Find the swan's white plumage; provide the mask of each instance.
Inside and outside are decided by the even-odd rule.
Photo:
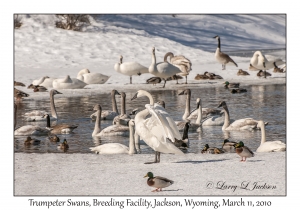
[[[63,79],[55,79],[53,82],[53,88],[58,89],[81,89],[83,88],[88,84],[78,79],[74,78],[70,78],[70,76],[68,75]]]
[[[285,62],[278,58],[272,58],[268,60],[266,56],[261,53],[261,51],[256,51],[253,55],[251,59],[250,60],[250,64],[253,65],[248,68],[252,70],[258,69],[256,70],[267,70],[273,68],[274,68],[274,61],[278,66],[284,64],[285,64]]]
[[[114,67],[115,71],[117,71],[119,73],[129,76],[137,75],[145,73],[149,73],[148,70],[148,68],[136,62],[126,62],[124,63],[116,63]]]
[[[77,79],[78,79],[86,83],[87,84],[104,84],[110,77],[111,76],[107,76],[100,73],[92,73],[87,69],[83,69],[79,71],[77,75]]]
[[[130,149],[126,146],[122,144],[118,143],[108,143],[95,147],[89,149],[93,152],[95,152],[101,154],[121,154],[123,153],[128,154],[129,150]]]
[[[37,135],[48,135],[48,133],[49,133],[51,129],[45,128],[41,128],[40,126],[30,125],[27,125],[23,126],[19,128],[14,131],[14,135],[18,136],[22,136]]]
[[[286,151],[286,144],[280,141],[266,141],[265,125],[263,121],[259,121],[257,126],[260,127],[261,131],[261,143],[259,147],[257,148],[256,152],[271,152]]]
[[[112,125],[107,127],[102,130],[100,130],[102,131],[95,136],[123,136],[128,137],[129,135],[129,128],[128,126],[120,125]]]

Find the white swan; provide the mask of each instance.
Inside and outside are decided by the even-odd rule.
[[[262,54],[261,51],[256,51],[253,55],[251,59],[250,60],[250,65],[252,71],[253,67],[254,67],[258,70],[268,70],[272,68],[274,68],[274,63],[275,61],[276,65],[281,65],[285,63],[285,62],[280,59],[280,58],[268,60],[265,55]]]
[[[43,118],[44,115],[48,113],[47,112],[43,110],[33,110],[33,111],[25,113],[24,115],[25,119],[25,121],[46,121],[46,118]],[[50,100],[51,116],[52,114],[51,118],[50,116],[51,120],[56,120],[58,119],[55,105],[54,100],[54,95],[59,94],[63,94],[54,89],[53,88],[50,92]]]
[[[91,147],[90,150],[98,154],[118,154],[123,153],[132,155],[137,153],[134,142],[135,142],[134,139],[135,127],[134,129],[135,124],[133,119],[132,118],[129,122],[129,134],[130,132],[129,141],[129,147],[126,146],[122,144],[116,143],[109,143],[94,147]]]
[[[181,70],[181,73],[179,73],[176,75],[185,76],[186,80],[185,84],[187,84],[187,77],[192,69],[191,67],[192,65],[191,61],[184,56],[183,55],[179,55],[173,56],[175,55],[171,52],[169,52],[165,54],[164,58],[164,62],[167,62],[168,57],[170,57],[170,63],[172,64]],[[178,81],[177,82],[178,84]]]
[[[121,114],[117,116],[113,119],[113,125],[127,125],[129,120],[132,118],[127,114],[126,113],[126,96],[125,92],[121,92]]]
[[[119,115],[118,108],[117,110],[116,100],[115,96],[120,94],[118,91],[113,89],[111,92],[112,106],[112,110],[106,110],[102,111],[101,115],[101,119],[104,120],[112,120],[117,116]],[[96,120],[97,114],[97,112],[96,112],[94,113],[89,117],[93,120]]]
[[[58,78],[56,78],[45,76],[37,80],[34,80],[32,83],[32,85],[37,85],[42,86],[48,88],[53,88],[53,81]]]
[[[130,76],[130,84],[132,84],[132,76],[135,75],[139,75],[139,76],[144,73],[149,73],[148,68],[142,65],[137,62],[127,62],[123,63],[123,57],[121,54],[120,58],[120,62],[115,64],[114,67],[115,71],[124,75]]]
[[[230,120],[229,111],[227,105],[225,101],[221,101],[218,107],[222,107],[223,108],[225,112],[225,116],[224,125],[222,126],[222,130],[252,130],[257,128],[258,121],[253,119],[254,118],[246,118],[233,121],[230,125]]]
[[[221,44],[220,37],[218,36],[214,36],[216,37],[212,37],[218,40],[218,46],[215,52],[215,57],[218,62],[222,64],[222,70],[225,70],[226,68],[226,64],[228,63],[232,63],[237,67],[239,66],[233,61],[234,60],[230,58],[229,55],[225,54],[226,53],[221,52]]]
[[[74,78],[70,78],[70,76],[68,75],[63,79],[55,79],[53,82],[53,88],[58,89],[80,89],[84,88],[88,84],[78,79]]]
[[[102,109],[100,105],[98,104],[97,103],[94,107],[94,110],[96,110],[96,120],[94,130],[92,134],[93,137],[110,136],[129,136],[129,128],[128,126],[118,125],[112,125],[107,127],[102,130],[101,129],[101,115]]]
[[[38,126],[32,125],[24,125],[26,126],[22,126],[16,129],[15,128],[14,135],[17,136],[22,136],[39,135],[48,135],[51,130],[51,129]],[[14,128],[16,125],[16,116],[17,108],[16,104],[14,104]]]
[[[256,152],[271,152],[286,151],[286,144],[280,141],[266,141],[265,124],[263,121],[259,121],[257,126],[260,127],[261,131],[261,143],[259,147],[257,148]]]
[[[153,46],[152,51],[152,62],[150,66],[149,67],[149,72],[157,77],[159,77],[164,80],[164,83],[163,88],[164,88],[166,83],[166,79],[181,72],[181,70],[175,66],[167,62],[164,62],[156,63],[155,49]]]
[[[133,96],[132,100],[139,97],[147,96],[150,100],[150,104],[145,105],[146,109],[136,114],[135,119],[136,127],[136,132],[144,142],[154,150],[155,150],[155,158],[154,162],[146,162],[149,163],[160,163],[160,153],[172,153],[180,155],[185,154],[175,146],[174,143],[176,140],[181,140],[180,134],[174,121],[161,105],[155,104],[152,96],[148,91],[140,90]],[[146,116],[151,115],[148,117]]]
[[[87,84],[104,84],[110,77],[111,76],[107,76],[100,73],[92,73],[87,69],[83,69],[79,71],[77,75],[77,79],[78,79],[86,83]]]
[[[186,89],[182,91],[177,95],[186,95],[186,102],[185,111],[182,117],[183,120],[188,120],[193,121],[197,119],[198,117],[198,113],[197,108],[192,111],[190,109],[191,91],[190,89]],[[214,116],[212,115],[221,116],[221,110],[220,110],[212,108],[202,108],[202,118],[206,118],[209,116]]]

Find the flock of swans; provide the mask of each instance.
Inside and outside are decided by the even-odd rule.
[[[185,97],[186,105],[182,117],[182,121],[174,121],[165,106],[166,101],[159,101],[155,102],[153,97],[148,91],[142,90],[137,91],[131,100],[138,100],[142,97],[147,97],[149,101],[145,106],[145,110],[135,110],[130,114],[126,114],[126,95],[124,91],[120,93],[116,90],[111,91],[112,110],[102,110],[101,104],[96,104],[93,109],[96,112],[91,114],[90,118],[95,120],[94,131],[90,134],[93,138],[97,137],[104,138],[108,136],[118,136],[129,137],[129,147],[118,143],[108,143],[98,146],[89,148],[90,150],[99,154],[115,154],[120,153],[133,154],[140,153],[140,143],[142,141],[155,151],[155,156],[154,161],[146,162],[146,164],[153,163],[160,163],[160,153],[169,153],[179,155],[183,155],[189,145],[188,131],[198,131],[206,126],[219,126],[224,131],[233,131],[252,130],[257,129],[261,130],[261,143],[256,152],[274,152],[286,150],[286,145],[280,141],[266,141],[266,135],[265,126],[269,123],[251,118],[235,119],[230,119],[229,109],[225,101],[221,101],[217,108],[203,108],[201,98],[196,99],[197,108],[191,111],[191,89],[186,89],[178,93],[178,97]],[[35,136],[48,135],[50,141],[58,142],[57,134],[71,134],[79,125],[64,123],[59,123],[54,100],[54,96],[62,93],[54,89],[50,90],[50,104],[51,116],[44,110],[34,110],[30,112],[23,113],[24,121],[45,121],[45,126],[29,125],[25,125],[15,129],[14,136],[27,136],[27,140],[23,143],[26,145],[34,145],[39,144],[39,141],[30,137]],[[202,151],[204,153],[220,154],[226,152],[235,152],[242,157],[241,161],[245,161],[246,158],[253,157],[254,153],[241,142],[232,142],[225,140],[222,145],[222,148],[210,148],[207,143]],[[119,113],[116,101],[116,95],[121,95],[121,113]],[[108,120],[112,122],[111,125],[101,129],[101,120]],[[66,140],[57,147],[65,149],[69,147]],[[51,126],[50,119],[57,121],[56,125]],[[16,113],[17,107],[15,103],[15,127],[16,125]],[[183,131],[183,135],[179,134]]]

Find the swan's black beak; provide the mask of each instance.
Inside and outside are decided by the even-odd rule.
[[[266,67],[265,62],[263,62],[263,65],[265,69]]]
[[[135,94],[131,99],[132,100],[136,99],[138,94],[138,92],[136,93]]]

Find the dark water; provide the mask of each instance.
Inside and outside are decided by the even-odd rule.
[[[239,119],[249,117],[259,120],[269,121],[269,125],[266,128],[266,136],[267,140],[278,140],[286,142],[286,85],[253,85],[251,86],[243,86],[248,92],[240,94],[232,94],[227,90],[221,87],[215,88],[200,88],[192,89],[191,109],[195,108],[196,104],[196,98],[201,97],[203,107],[217,107],[221,99],[227,102],[231,119]],[[93,112],[93,107],[97,102],[101,105],[103,110],[111,109],[111,100],[110,93],[81,97],[55,98],[56,107],[60,123],[64,123],[79,124],[78,128],[71,134],[58,135],[61,140],[67,139],[69,146],[67,153],[90,153],[89,147],[97,146],[104,143],[115,142],[122,143],[128,146],[128,137],[102,137],[102,139],[93,139],[92,134],[94,127],[94,123],[89,117]],[[261,137],[260,131],[237,131],[223,132],[220,126],[203,126],[201,132],[189,131],[189,137],[191,144],[188,152],[199,153],[207,142],[211,146],[216,146],[221,147],[224,138],[228,138],[233,141],[243,141],[250,149],[255,150],[259,146]],[[180,120],[184,112],[185,104],[185,96],[178,96],[178,90],[157,90],[151,92],[155,100],[164,100],[166,103],[166,109],[175,120]],[[57,148],[58,143],[50,142],[46,136],[34,136],[34,138],[42,140],[41,144],[36,146],[24,146],[25,137],[16,136],[14,146],[15,152],[38,153],[51,153],[64,152]],[[17,127],[22,125],[31,124],[37,124],[41,126],[46,126],[46,122],[33,122],[29,123],[24,121],[22,115],[26,112],[37,109],[42,109],[50,112],[50,106],[49,99],[41,100],[24,100],[18,104],[17,119]],[[144,109],[144,105],[149,103],[147,97],[130,100],[136,92],[126,92],[127,113],[135,108]],[[111,125],[112,121],[102,121],[101,129]],[[144,146],[143,153],[153,153],[153,150]],[[119,112],[121,99],[117,97],[117,101]]]

